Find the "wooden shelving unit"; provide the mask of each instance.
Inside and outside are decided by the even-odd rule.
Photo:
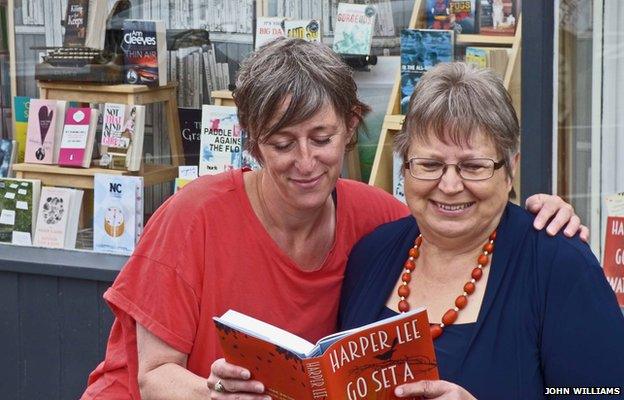
[[[393,184],[393,156],[392,147],[394,134],[401,131],[405,116],[400,114],[400,71],[397,71],[396,77],[383,123],[369,181],[369,184],[383,189],[392,194]],[[522,19],[520,15],[514,36],[497,36],[466,34],[455,35],[455,46],[464,46],[471,45],[504,47],[511,48],[506,72],[504,79],[504,85],[510,93],[519,118],[521,113],[521,83],[520,78],[521,54]],[[416,0],[408,28],[426,28],[426,0]],[[518,169],[514,181],[514,189],[519,199],[520,171]]]

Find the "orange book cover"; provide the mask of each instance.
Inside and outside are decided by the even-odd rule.
[[[608,281],[616,295],[620,307],[624,307],[624,217],[620,216],[608,216],[606,225],[605,240],[603,263],[605,275]]]
[[[276,400],[368,399],[373,400],[397,399],[393,393],[395,386],[424,379],[439,379],[437,365],[426,310],[421,308],[362,327],[330,335],[313,344],[271,325],[231,310],[215,320],[220,342],[227,361],[249,369],[253,378],[265,384],[266,393]]]

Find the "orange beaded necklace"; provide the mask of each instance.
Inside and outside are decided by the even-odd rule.
[[[471,272],[471,280],[464,285],[462,294],[455,299],[455,307],[446,311],[442,318],[442,324],[432,324],[430,330],[432,338],[435,339],[440,336],[443,332],[444,327],[452,324],[456,321],[459,311],[467,306],[468,298],[475,290],[475,283],[479,281],[483,274],[483,268],[487,266],[489,262],[489,256],[494,252],[494,241],[496,237],[496,229],[489,237],[488,242],[482,247],[482,252],[477,259],[477,265]],[[401,278],[402,282],[398,289],[398,293],[400,300],[398,303],[398,310],[402,313],[409,311],[410,305],[407,299],[410,293],[408,285],[411,280],[411,274],[415,267],[415,261],[419,256],[419,249],[422,243],[422,234],[415,239],[414,246],[408,251],[408,258],[404,264],[404,271]]]

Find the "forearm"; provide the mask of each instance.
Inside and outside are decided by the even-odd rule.
[[[139,384],[142,400],[173,400],[182,399],[187,400],[200,399],[204,400],[209,398],[210,394],[206,383],[206,379],[196,375],[180,365],[173,363],[166,363],[144,374],[139,376]]]

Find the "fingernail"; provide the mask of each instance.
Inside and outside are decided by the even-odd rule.
[[[569,231],[565,230],[564,233],[566,236],[571,237],[573,236],[573,233]]]
[[[248,371],[242,371],[241,373],[241,377],[244,379],[249,379],[250,377],[250,372]]]
[[[254,388],[256,392],[260,393],[264,392],[264,386],[262,384],[258,384],[257,386],[256,384]]]
[[[555,229],[547,228],[547,233],[551,236],[553,236],[557,233],[553,230]]]
[[[398,396],[402,396],[404,394],[404,390],[400,387],[395,389],[395,394]]]

